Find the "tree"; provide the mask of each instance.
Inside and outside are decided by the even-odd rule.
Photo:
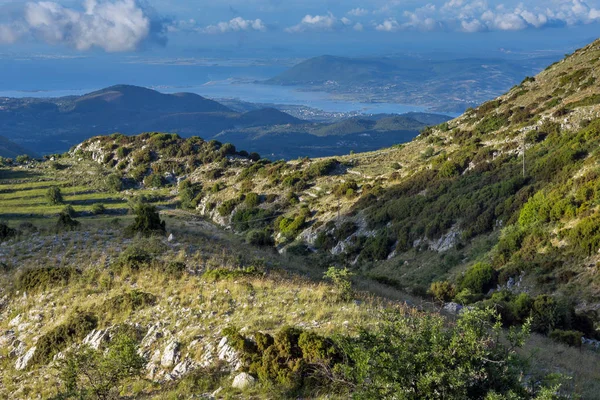
[[[334,267],[330,267],[324,274],[324,278],[332,282],[335,288],[338,293],[339,298],[344,301],[348,301],[352,299],[353,292],[352,289],[352,276],[354,275],[351,271],[346,268],[340,269]]]
[[[127,228],[127,233],[132,234],[139,233],[145,236],[149,236],[157,234],[160,235],[166,232],[165,222],[161,221],[159,213],[155,206],[145,203],[141,203],[135,206],[135,218],[134,223]]]
[[[52,187],[47,190],[45,197],[49,205],[58,205],[63,203],[64,201],[62,195],[61,189],[58,187]]]
[[[60,373],[60,378],[63,384],[64,388],[56,399],[97,399],[104,400],[118,396],[120,383],[125,379],[140,376],[146,363],[145,359],[138,354],[138,345],[132,337],[124,333],[120,333],[113,338],[106,352],[86,346],[78,351],[69,354],[59,363]]]

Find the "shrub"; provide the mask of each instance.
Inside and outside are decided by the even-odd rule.
[[[104,205],[100,203],[96,203],[92,206],[91,213],[95,215],[100,215],[105,213],[106,209]]]
[[[461,314],[455,324],[449,326],[441,316],[417,314],[404,314],[394,311],[384,312],[376,329],[362,331],[356,339],[343,338],[345,354],[354,364],[339,366],[344,381],[353,383],[353,397],[364,399],[396,399],[401,392],[406,399],[483,399],[492,394],[507,396],[501,398],[529,398],[526,390],[521,384],[520,377],[523,372],[522,364],[518,362],[515,349],[522,346],[529,332],[527,323],[521,330],[511,330],[506,344],[502,337],[499,316],[490,310],[472,310]]]
[[[126,228],[126,233],[131,234],[139,233],[145,236],[158,235],[164,235],[166,229],[165,222],[161,221],[159,213],[155,206],[143,203],[135,206],[135,219],[133,224]]]
[[[244,200],[244,205],[247,207],[252,208],[257,207],[260,203],[260,197],[258,194],[254,193],[247,193]]]
[[[95,315],[88,313],[77,312],[64,323],[56,327],[40,337],[36,344],[36,349],[31,360],[31,365],[48,364],[56,354],[68,347],[72,343],[83,340],[87,334],[97,327],[97,319]]]
[[[39,268],[26,269],[17,275],[15,282],[15,288],[20,291],[27,292],[31,292],[39,290],[44,290],[55,286],[68,284],[71,279],[79,272],[73,267],[41,267]]]
[[[107,349],[94,349],[87,346],[68,352],[65,357],[59,363],[59,376],[63,386],[58,397],[60,399],[110,399],[120,397],[120,384],[124,379],[137,377],[142,375],[146,361],[139,353],[135,338],[124,333],[119,333],[111,341]]]
[[[115,174],[110,174],[106,179],[106,186],[109,191],[116,192],[120,192],[123,188],[123,183],[119,175]]]
[[[0,223],[0,242],[11,238],[15,236],[17,232],[15,229],[8,227],[9,226],[3,223]]]
[[[80,222],[72,218],[67,209],[67,212],[61,212],[58,217],[55,227],[57,231],[71,231],[76,229],[80,226]]]
[[[497,281],[497,275],[495,270],[489,264],[481,263],[476,263],[468,269],[460,280],[460,289],[467,289],[472,293],[476,294],[485,293],[494,287]]]
[[[212,269],[208,270],[203,273],[203,278],[212,281],[216,281],[230,279],[235,279],[243,277],[251,277],[260,276],[264,274],[258,268],[254,266],[249,266],[251,267],[231,269],[225,268],[220,268]]]
[[[333,267],[329,267],[329,268],[324,274],[324,278],[332,282],[334,286],[337,293],[338,298],[343,301],[347,301],[351,300],[353,295],[351,277],[352,279],[353,273],[346,268],[341,269]]]
[[[162,187],[165,183],[165,179],[159,174],[155,173],[149,175],[144,178],[143,182],[146,187],[157,188],[158,188]]]
[[[582,343],[583,333],[576,331],[568,331],[556,329],[550,332],[550,338],[556,341],[575,347],[581,347]]]
[[[129,292],[115,296],[105,301],[98,309],[98,313],[102,315],[120,313],[129,313],[155,304],[156,300],[156,296],[138,290],[134,290]]]
[[[52,187],[47,190],[45,197],[46,197],[46,199],[47,203],[51,205],[58,205],[63,203],[63,198],[61,190],[59,187]]]
[[[441,302],[447,302],[452,300],[456,295],[456,287],[449,282],[445,281],[440,282],[436,282],[432,283],[428,292],[433,298]]]
[[[246,235],[246,243],[256,246],[274,246],[274,241],[272,235],[270,231],[264,229],[260,230],[261,229],[250,230]]]

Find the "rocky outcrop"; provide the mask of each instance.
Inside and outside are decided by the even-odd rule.
[[[232,384],[232,387],[237,389],[242,390],[246,389],[255,385],[256,381],[254,377],[247,373],[241,373],[236,376],[235,377]]]
[[[180,343],[175,340],[171,340],[163,352],[160,363],[163,368],[171,368],[177,364],[180,358]]]
[[[217,353],[218,359],[225,362],[231,370],[236,371],[240,370],[242,366],[241,359],[239,353],[230,345],[227,337],[223,337],[219,343],[217,347]]]
[[[17,370],[24,370],[28,365],[36,351],[36,347],[35,346],[31,348],[22,356],[18,358],[14,368]]]

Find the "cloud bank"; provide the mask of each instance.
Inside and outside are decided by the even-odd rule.
[[[215,25],[210,25],[203,29],[204,33],[215,34],[232,32],[251,31],[255,31],[264,32],[268,30],[266,26],[261,19],[250,20],[246,20],[240,17],[237,17],[227,22],[221,22]]]
[[[24,8],[23,19],[11,25],[0,25],[0,43],[13,43],[23,36],[31,35],[37,39],[52,45],[66,45],[79,50],[88,50],[94,48],[100,48],[107,52],[120,52],[137,50],[145,41],[156,40],[164,40],[160,35],[162,28],[162,23],[151,18],[149,10],[143,7],[135,0],[84,0],[83,9],[79,10],[65,7],[55,2],[45,1],[27,3]]]

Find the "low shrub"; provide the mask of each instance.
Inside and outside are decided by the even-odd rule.
[[[231,269],[225,268],[220,268],[212,269],[208,270],[203,273],[203,278],[212,281],[217,281],[231,279],[235,279],[243,277],[255,277],[264,275],[264,273],[255,266],[249,266],[251,267]]]
[[[20,291],[27,292],[31,292],[39,290],[44,290],[55,286],[68,284],[71,279],[79,273],[74,267],[41,267],[39,268],[26,269],[17,275],[15,282],[15,288]]]
[[[76,312],[67,321],[51,330],[39,338],[36,344],[36,349],[31,360],[33,362],[29,365],[39,365],[46,364],[51,361],[56,354],[65,349],[71,344],[83,340],[87,334],[97,327],[98,320],[96,316],[90,313]]]
[[[556,329],[551,331],[549,337],[554,340],[558,342],[566,344],[573,347],[581,347],[582,343],[583,333],[576,331],[568,331]]]

